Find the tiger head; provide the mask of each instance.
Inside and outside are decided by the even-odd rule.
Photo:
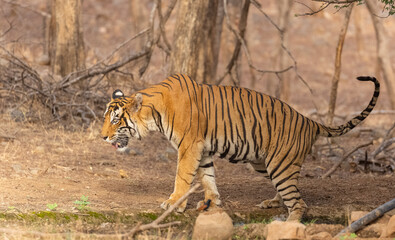
[[[141,121],[139,114],[141,108],[142,102],[142,96],[139,92],[129,97],[125,97],[121,90],[115,90],[112,95],[112,99],[107,105],[106,110],[104,114],[104,123],[102,129],[101,134],[104,140],[112,144],[116,148],[120,151],[126,150],[130,137],[134,137],[140,140],[142,135],[140,134],[139,125]]]

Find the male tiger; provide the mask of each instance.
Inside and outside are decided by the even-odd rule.
[[[345,124],[335,127],[324,126],[302,115],[285,103],[275,98],[245,88],[229,86],[215,86],[203,84],[199,84],[187,76],[179,74],[171,76],[164,81],[126,97],[120,90],[116,90],[113,94],[111,102],[107,106],[102,133],[103,138],[117,147],[122,148],[127,146],[130,137],[141,138],[147,135],[149,131],[159,131],[164,134],[171,143],[178,151],[178,159],[174,190],[169,199],[162,203],[161,207],[166,209],[173,204],[188,191],[196,175],[202,183],[205,193],[204,201],[199,202],[198,206],[209,200],[216,205],[221,204],[215,180],[212,155],[216,154],[223,158],[228,158],[230,162],[235,163],[239,161],[251,163],[255,170],[266,175],[272,182],[278,192],[274,199],[264,201],[259,205],[263,208],[279,207],[283,202],[288,209],[289,215],[287,221],[299,221],[307,207],[300,195],[297,185],[302,163],[318,136],[334,137],[345,134],[366,118],[372,110],[378,98],[380,85],[376,79],[371,77],[357,77],[361,81],[372,81],[375,85],[375,90],[370,102],[364,111]],[[179,206],[178,211],[185,211],[186,201]]]

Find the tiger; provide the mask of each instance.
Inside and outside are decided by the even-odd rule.
[[[114,91],[104,113],[104,121],[101,133],[104,140],[121,149],[127,147],[130,138],[140,139],[147,136],[150,131],[160,131],[177,151],[177,167],[173,192],[168,199],[161,204],[162,209],[168,209],[189,190],[195,179],[200,181],[204,189],[204,200],[198,202],[198,208],[209,201],[216,206],[221,205],[220,195],[216,185],[213,160],[214,155],[228,159],[231,163],[244,162],[250,163],[255,170],[271,180],[277,192],[275,198],[260,202],[259,207],[266,209],[285,205],[288,211],[287,221],[300,221],[307,208],[298,188],[298,179],[304,159],[319,136],[330,137],[340,136],[348,132],[365,119],[376,105],[380,90],[380,84],[376,78],[367,76],[356,77],[360,81],[372,81],[375,86],[374,92],[369,104],[359,115],[342,125],[334,127],[324,125],[304,116],[284,102],[276,98],[245,88],[234,86],[221,86],[200,84],[183,74],[174,74],[161,82],[127,96],[119,89]],[[177,211],[183,212],[188,204],[186,199],[177,207]]]

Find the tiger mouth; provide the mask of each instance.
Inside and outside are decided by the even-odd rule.
[[[118,139],[112,143],[111,143],[114,148],[118,149],[127,147],[129,139],[127,138],[121,138],[123,139]]]

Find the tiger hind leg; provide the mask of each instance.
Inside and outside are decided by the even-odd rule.
[[[283,202],[280,194],[278,192],[275,197],[272,199],[265,200],[260,203],[261,204],[255,205],[263,209],[276,208],[283,206]],[[265,178],[270,179],[265,165],[261,163],[257,163],[251,162],[251,166],[255,169],[254,170],[262,174]]]
[[[216,186],[215,177],[214,166],[212,158],[205,158],[201,160],[197,173],[198,178],[199,178],[202,183],[204,189],[205,195],[205,196],[204,200],[198,202],[197,207],[198,209],[209,200],[211,201],[211,205],[212,207],[214,203],[217,207],[221,204],[221,200],[219,198],[220,196]]]
[[[292,171],[290,171],[282,176],[274,179],[272,181],[276,188],[278,193],[281,197],[284,204],[287,207],[289,215],[286,221],[300,221],[307,208],[307,206],[303,200],[302,201],[301,195],[297,187],[298,183],[298,178],[300,167],[294,166]]]

